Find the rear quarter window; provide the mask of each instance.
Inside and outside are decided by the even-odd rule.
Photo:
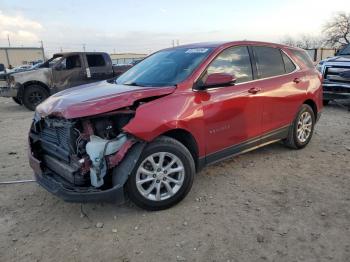
[[[88,65],[90,67],[101,67],[105,66],[105,61],[103,55],[97,54],[93,54],[85,56],[87,57]]]
[[[282,51],[282,56],[285,68],[285,72],[288,73],[289,73],[293,72],[296,68],[296,67],[293,61]]]
[[[306,51],[298,50],[290,50],[297,58],[299,60],[308,68],[315,68],[315,67],[310,57]]]

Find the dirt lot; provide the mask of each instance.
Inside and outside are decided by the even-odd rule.
[[[350,113],[334,104],[325,109],[310,145],[302,151],[289,150],[278,143],[204,169],[196,178],[193,188],[185,200],[171,209],[159,212],[146,212],[135,207],[130,203],[119,206],[108,204],[78,204],[66,203],[50,194],[34,183],[10,185],[0,185],[0,261],[231,261],[350,261]],[[32,113],[7,99],[0,99],[0,181],[32,178],[32,172],[27,163],[26,150],[27,131],[31,121]]]

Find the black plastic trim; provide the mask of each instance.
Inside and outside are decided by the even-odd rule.
[[[205,158],[205,165],[206,165],[217,162],[228,157],[247,151],[263,145],[269,142],[284,139],[288,136],[290,125],[286,126],[278,129],[267,133],[259,137],[253,138],[246,141],[237,145],[232,146],[211,154],[207,155]]]

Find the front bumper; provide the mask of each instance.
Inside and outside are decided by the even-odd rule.
[[[117,185],[111,189],[101,190],[92,188],[76,189],[69,189],[65,187],[63,183],[58,179],[60,178],[52,173],[45,173],[39,174],[35,173],[35,177],[38,184],[53,194],[68,202],[103,202],[124,203],[124,190],[123,186]]]
[[[9,86],[2,83],[0,83],[0,96],[3,97],[17,97],[19,88],[17,86],[14,88],[9,87]]]
[[[124,189],[122,184],[118,184],[113,187],[109,189],[104,190],[91,187],[78,187],[70,185],[59,176],[49,171],[43,171],[40,166],[41,162],[34,157],[29,152],[29,158],[30,166],[33,168],[36,181],[41,186],[51,193],[55,195],[68,202],[103,202],[124,203]]]
[[[323,84],[323,99],[325,100],[342,99],[346,99],[350,98],[350,83],[336,83],[329,81],[325,81]]]

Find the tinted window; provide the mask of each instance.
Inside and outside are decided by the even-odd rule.
[[[341,51],[339,51],[338,55],[350,55],[350,45],[345,46]]]
[[[285,74],[285,70],[283,61],[281,53],[279,49],[268,47],[253,47],[256,64],[259,78],[263,78],[275,76]]]
[[[234,47],[225,50],[211,63],[207,70],[207,74],[218,73],[226,73],[234,75],[237,79],[237,83],[248,81],[253,79],[252,73],[252,69],[249,54],[247,47]]]
[[[285,71],[286,73],[290,73],[294,71],[296,68],[295,64],[294,64],[288,56],[283,52],[282,51],[282,56],[285,67]]]
[[[95,55],[87,55],[88,66],[91,67],[101,67],[105,66],[105,61],[102,55],[98,55],[94,54]]]
[[[291,50],[296,57],[306,66],[309,68],[313,68],[315,67],[311,59],[308,54],[304,51],[298,50]]]
[[[75,68],[79,68],[81,67],[81,63],[79,55],[74,55],[67,57],[61,62],[64,69],[69,70]]]

